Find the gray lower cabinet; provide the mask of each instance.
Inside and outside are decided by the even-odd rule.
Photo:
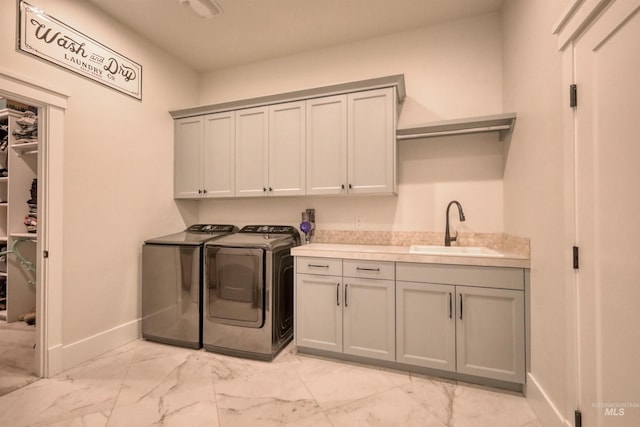
[[[396,316],[397,362],[522,384],[525,380],[524,275],[523,269],[460,266],[408,263],[396,263],[396,291],[397,309]]]
[[[397,362],[413,365],[449,371],[456,370],[455,286],[397,281],[396,286],[396,334]]]
[[[296,312],[296,343],[298,347],[321,350],[391,361],[395,360],[395,325],[394,262],[384,262],[358,261],[324,258],[296,257],[296,284],[295,288]]]
[[[330,258],[296,257],[296,344],[301,349],[313,349],[377,359],[520,384],[525,383],[525,333],[524,270],[520,268],[477,267],[473,266],[338,259]]]

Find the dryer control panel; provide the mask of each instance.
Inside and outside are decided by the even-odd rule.
[[[253,233],[276,234],[287,234],[296,235],[297,231],[294,227],[290,226],[274,225],[247,225],[240,230],[240,233]]]

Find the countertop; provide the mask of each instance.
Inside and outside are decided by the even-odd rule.
[[[524,268],[530,268],[530,259],[521,255],[498,251],[502,256],[483,256],[467,254],[463,255],[431,255],[410,253],[410,246],[366,245],[322,243],[313,243],[296,247],[291,250],[292,255],[299,256],[367,260],[424,263],[481,266]]]

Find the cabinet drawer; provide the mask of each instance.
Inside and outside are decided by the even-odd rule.
[[[395,262],[375,261],[353,260],[343,260],[343,277],[352,277],[369,278],[393,280],[395,279]]]
[[[396,264],[396,280],[403,281],[443,284],[500,288],[519,290],[524,290],[524,274],[523,269],[517,268],[486,267],[454,265],[412,263],[404,263],[400,262]]]
[[[342,259],[315,257],[296,257],[296,273],[301,274],[329,275],[338,276],[342,276]]]

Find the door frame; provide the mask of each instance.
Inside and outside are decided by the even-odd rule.
[[[39,247],[42,252],[37,258],[36,266],[37,272],[36,303],[37,320],[36,329],[35,372],[38,377],[50,377],[62,371],[62,304],[63,208],[63,180],[64,116],[69,96],[62,91],[51,88],[35,80],[17,74],[0,67],[0,95],[39,108],[39,120],[40,140],[38,170],[41,203],[44,209],[39,208]],[[43,255],[45,250],[48,255],[45,259]]]

